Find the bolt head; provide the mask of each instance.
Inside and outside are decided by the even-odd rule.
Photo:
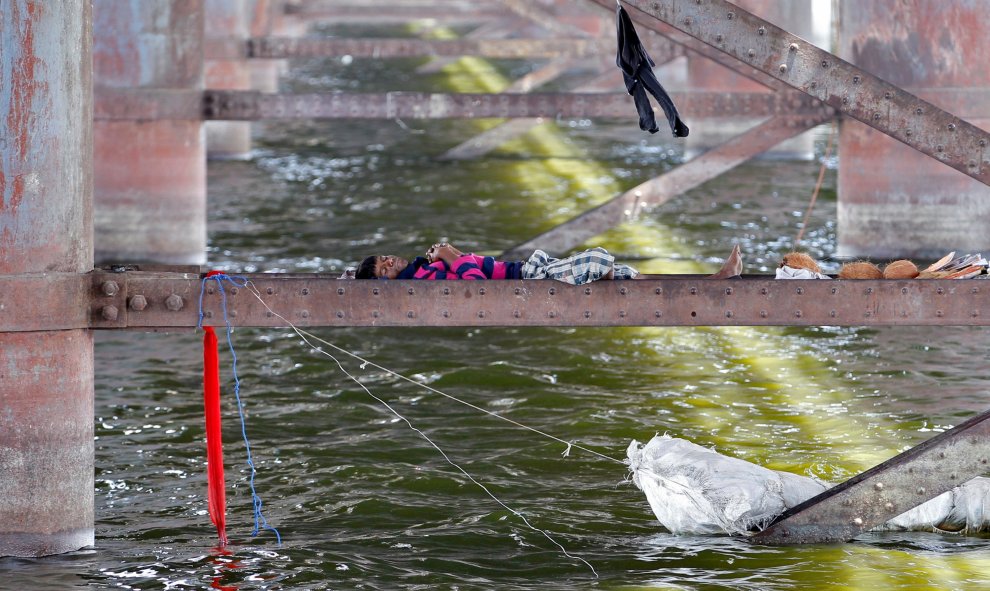
[[[138,294],[131,297],[129,303],[129,308],[135,311],[140,311],[144,310],[147,306],[147,301],[144,295]]]
[[[108,280],[110,281],[104,281],[101,286],[101,290],[106,296],[111,297],[115,296],[119,291],[119,286],[116,281]]]
[[[182,309],[184,304],[183,299],[179,295],[175,294],[171,294],[166,298],[165,303],[167,309],[171,311],[178,311]]]
[[[118,317],[118,308],[112,305],[107,305],[102,307],[101,314],[102,318],[107,321],[116,321]]]

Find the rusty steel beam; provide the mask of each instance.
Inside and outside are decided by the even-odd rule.
[[[600,282],[584,286],[571,286],[549,280],[460,282],[341,280],[325,274],[246,274],[270,308],[298,326],[715,326],[801,326],[990,325],[990,284],[976,280],[777,280],[760,275],[728,280],[712,280],[702,276],[650,276],[642,280]],[[202,275],[192,271],[140,271],[110,272],[101,270],[92,273],[0,276],[0,333],[77,328],[158,330],[196,327]],[[247,290],[224,283],[229,318],[235,326],[272,327],[286,325]],[[208,324],[223,322],[220,295],[213,280],[207,282],[203,311]]]
[[[203,119],[203,91],[195,89],[136,88],[98,86],[94,87],[94,121],[129,121],[182,120],[198,121]]]
[[[887,135],[985,184],[990,184],[990,156],[987,152],[990,133],[799,38],[725,0],[699,0],[692,2],[673,0],[627,0],[624,4],[632,13],[643,13],[661,21],[723,52],[749,67],[755,68],[774,79],[811,96]],[[590,0],[604,6],[604,0]]]
[[[829,543],[847,541],[953,488],[990,471],[990,412],[984,412],[827,491],[788,510],[766,529],[750,538],[752,542],[767,544]]]
[[[470,55],[491,58],[530,58],[575,57],[598,55],[614,49],[612,40],[583,38],[523,39],[500,39],[466,38],[451,40],[438,40],[411,38],[314,38],[258,37],[247,40],[241,51],[249,58],[274,59],[309,57],[327,57],[347,55],[358,58],[374,58],[379,59],[413,57],[462,56]],[[208,47],[223,56],[237,51],[224,44],[217,43]],[[207,58],[216,57],[207,53]]]
[[[318,119],[405,119],[573,117],[604,118],[637,116],[630,97],[623,93],[458,94],[405,92],[377,94],[340,93],[279,95],[248,91],[231,91],[209,90],[204,93],[205,117],[211,120]],[[682,114],[695,117],[736,115],[751,117],[791,114],[816,115],[831,111],[812,99],[796,93],[785,95],[762,93],[733,94],[723,93],[689,92],[671,94],[671,98],[682,107]]]
[[[773,117],[721,145],[662,175],[644,183],[503,253],[503,257],[522,257],[537,248],[553,253],[563,253],[571,250],[593,237],[624,222],[634,219],[646,208],[655,207],[761,154],[783,141],[827,120],[829,115],[819,115],[812,117]]]

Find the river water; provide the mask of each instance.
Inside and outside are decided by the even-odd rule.
[[[764,548],[729,537],[673,535],[662,530],[620,461],[629,442],[666,432],[758,464],[838,482],[958,423],[987,406],[987,331],[971,328],[821,328],[724,328],[322,329],[316,335],[374,364],[335,353],[341,364],[306,345],[291,330],[234,329],[233,338],[246,424],[264,516],[282,538],[263,528],[254,537],[250,473],[234,396],[230,351],[221,350],[229,545],[220,550],[207,513],[200,334],[100,333],[96,344],[96,548],[35,561],[3,559],[1,587],[9,589],[767,589],[990,589],[990,543],[983,537],[928,533],[869,533],[848,544]],[[272,123],[257,126],[255,154],[247,161],[209,163],[210,266],[232,272],[336,272],[375,251],[411,255],[444,238],[466,250],[497,252],[684,161],[683,147],[667,138],[642,134],[631,119],[611,121],[566,120],[545,126],[485,157],[466,162],[441,162],[437,157],[491,121]],[[648,273],[713,271],[734,242],[742,245],[749,273],[768,273],[792,246],[814,186],[830,127],[817,129],[813,160],[761,160],[741,167],[595,240]],[[419,61],[312,60],[293,64],[284,90],[472,89],[523,73],[531,63],[463,60],[440,75],[415,75]],[[835,270],[835,158],[808,226],[804,248]],[[614,459],[593,455],[522,429],[440,395],[423,385]],[[381,399],[439,446],[470,479],[371,395]],[[565,547],[567,555],[521,517]]]

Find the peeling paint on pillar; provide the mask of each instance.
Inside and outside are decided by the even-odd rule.
[[[220,39],[238,39],[246,42],[248,35],[248,24],[247,6],[245,0],[205,0],[206,28],[208,37]],[[206,123],[207,143],[207,155],[211,158],[246,158],[250,156],[251,142],[251,126],[250,122],[210,121]],[[240,57],[235,59],[207,60],[205,66],[206,88],[218,90],[251,90],[251,71],[246,58]]]
[[[109,121],[103,119],[94,123],[96,262],[156,262],[172,264],[204,264],[206,259],[206,153],[203,122],[198,120]],[[94,0],[94,74],[97,87],[179,90],[203,90],[203,0]]]
[[[0,6],[3,29],[0,52],[0,274],[51,273],[80,273],[92,270],[92,146],[91,9],[89,0],[63,0],[56,2],[5,0]],[[39,556],[76,550],[94,544],[93,341],[88,330],[64,330],[0,334],[0,556]]]
[[[838,175],[838,255],[882,258],[937,258],[949,251],[979,252],[990,248],[990,235],[985,231],[990,219],[990,188],[855,121],[844,120],[838,149],[841,159]],[[986,2],[974,0],[890,0],[859,2],[842,2],[840,56],[890,82],[906,89],[986,130],[990,124],[990,74],[983,65],[990,59],[990,41],[985,36]],[[985,157],[977,166],[990,166]]]

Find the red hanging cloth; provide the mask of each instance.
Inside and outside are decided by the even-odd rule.
[[[217,530],[221,546],[225,546],[227,542],[225,523],[226,508],[221,426],[218,345],[217,337],[212,327],[204,326],[204,404],[206,428],[207,452],[208,508],[211,519]]]

